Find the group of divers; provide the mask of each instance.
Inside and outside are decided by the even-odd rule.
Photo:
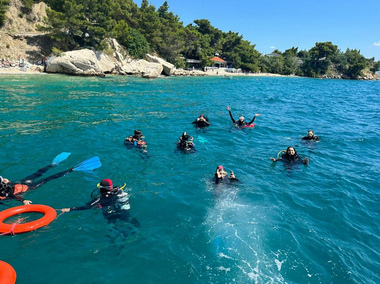
[[[103,215],[107,222],[117,226],[120,221],[125,221],[137,228],[140,226],[136,218],[131,218],[129,214],[130,205],[129,202],[129,194],[126,192],[125,185],[121,186],[114,185],[112,180],[107,178],[102,180],[97,184],[97,188],[91,193],[91,200],[82,206],[76,207],[56,209],[65,212],[83,210],[94,208],[101,208]],[[101,166],[99,157],[94,157],[84,161],[76,166],[42,179],[38,179],[50,169],[55,167],[61,162],[69,157],[70,153],[64,152],[54,158],[51,164],[42,168],[30,175],[17,182],[13,182],[6,178],[0,176],[0,205],[7,205],[3,202],[13,199],[23,203],[24,205],[28,205],[33,202],[22,197],[26,191],[37,188],[49,181],[55,179],[62,177],[74,171],[86,171],[95,169]],[[289,164],[308,164],[308,158],[302,159],[297,153],[294,147],[288,147],[286,150],[280,151],[277,158],[269,157],[274,163],[279,161]],[[136,129],[133,135],[125,138],[124,145],[140,148],[146,154],[147,144],[141,131]],[[215,183],[239,181],[232,170],[229,175],[225,170],[223,166],[217,166],[214,176]],[[177,144],[177,148],[185,152],[191,152],[195,150],[195,145],[191,136],[184,132],[178,140]],[[235,127],[240,128],[254,127],[255,118],[261,114],[255,114],[251,121],[247,122],[242,115],[238,120],[234,119],[231,112],[231,108],[227,106],[230,117]],[[192,123],[198,128],[204,129],[211,125],[209,119],[202,114]],[[307,134],[302,140],[313,141],[320,141],[319,137],[314,135],[313,131],[309,130]],[[97,189],[98,193],[94,198],[93,195]],[[128,232],[122,235],[128,235]]]

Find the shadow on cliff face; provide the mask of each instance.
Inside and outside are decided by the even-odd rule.
[[[46,35],[32,35],[28,36],[23,36],[26,41],[28,45],[37,47],[37,50],[32,50],[26,51],[28,58],[31,63],[36,63],[40,61],[51,53],[53,45],[53,40],[52,42],[51,38]]]

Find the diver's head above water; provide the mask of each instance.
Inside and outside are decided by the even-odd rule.
[[[134,132],[134,137],[139,138],[141,138],[143,134],[142,133],[140,130],[136,129]]]
[[[113,183],[111,179],[103,179],[98,185],[99,191],[101,195],[106,197],[111,194],[112,194],[114,190],[113,185]]]
[[[286,151],[286,153],[288,156],[292,156],[296,155],[296,151],[295,151],[294,147],[288,147]]]
[[[0,183],[2,183],[6,184],[10,182],[7,178],[2,178],[4,177],[0,176]]]
[[[181,137],[181,139],[187,141],[189,137],[190,136],[186,133],[188,132],[184,132]]]

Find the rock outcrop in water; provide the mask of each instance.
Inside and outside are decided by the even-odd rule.
[[[146,56],[146,60],[148,60],[150,62],[157,63],[161,65],[162,65],[163,69],[163,71],[162,69],[164,75],[169,76],[173,75],[175,67],[174,65],[158,57],[147,54]]]
[[[46,70],[47,73],[61,73],[77,75],[83,75],[98,76],[104,74],[95,53],[91,50],[87,49],[82,49],[84,50],[66,52],[61,56],[51,58],[47,63]]]
[[[47,62],[46,72],[51,73],[61,73],[78,75],[97,76],[102,76],[106,74],[135,75],[139,75],[145,78],[156,78],[162,75],[169,76],[179,74],[175,72],[174,65],[156,56],[148,54],[146,56],[146,60],[142,59],[136,60],[128,56],[127,52],[121,47],[115,39],[107,39],[112,55],[108,55],[102,51],[96,51],[87,49],[65,52],[58,56],[51,57]],[[205,72],[198,72],[197,74],[204,73]]]

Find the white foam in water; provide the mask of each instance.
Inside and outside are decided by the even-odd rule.
[[[233,259],[233,258],[222,253],[219,253],[219,257],[223,257],[229,259]]]
[[[214,263],[207,263],[207,266],[211,267],[215,276],[220,276],[224,275],[226,283],[235,281],[239,283],[249,282],[260,283],[267,282],[271,283],[278,282],[283,282],[283,278],[278,273],[281,269],[282,262],[277,259],[273,263],[273,258],[269,259],[268,255],[273,255],[273,252],[266,252],[263,244],[262,246],[259,226],[262,209],[253,207],[248,205],[245,200],[241,200],[239,193],[236,188],[228,187],[224,188],[220,186],[217,189],[219,194],[215,200],[214,207],[210,208],[206,218],[205,223],[210,240],[210,245],[213,245],[215,252],[218,257],[218,261]]]
[[[225,271],[226,273],[230,271],[231,269],[230,268],[226,268],[222,266],[218,267],[217,269],[221,271]]]
[[[285,261],[280,261],[277,259],[275,259],[275,262],[277,266],[278,271],[280,271],[283,263]]]
[[[249,280],[253,280],[255,283],[259,283],[258,282],[259,275],[251,272],[246,275],[251,279]]]

